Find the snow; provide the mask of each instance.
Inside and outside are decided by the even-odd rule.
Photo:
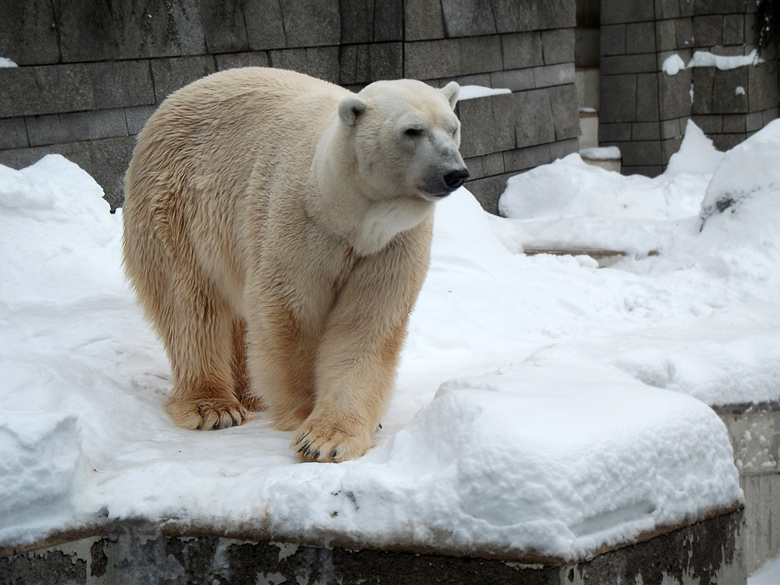
[[[756,65],[764,61],[758,55],[757,50],[754,49],[747,55],[728,56],[718,55],[705,51],[695,51],[687,66],[679,55],[674,53],[665,59],[662,65],[662,71],[669,76],[674,76],[682,70],[687,68],[700,67],[715,67],[720,70],[729,70],[751,65]]]
[[[0,68],[5,67],[17,67],[18,65],[12,60],[8,58],[2,57],[0,57]]]
[[[593,147],[581,149],[579,152],[580,156],[585,159],[600,160],[617,160],[621,159],[621,152],[619,148],[615,146],[609,146],[605,147]]]
[[[98,185],[74,164],[53,155],[20,172],[0,166],[0,245],[3,251],[0,310],[0,544],[20,544],[78,523],[126,518],[171,519],[227,529],[259,529],[279,540],[418,548],[436,547],[469,554],[539,555],[574,560],[663,527],[673,526],[737,505],[742,496],[726,428],[709,405],[778,399],[780,392],[780,302],[778,174],[770,164],[780,156],[780,122],[775,122],[732,151],[720,154],[692,123],[667,173],[656,178],[626,177],[584,164],[576,154],[511,179],[500,207],[510,218],[490,217],[464,188],[437,205],[431,269],[412,317],[393,398],[374,450],[361,459],[341,464],[298,464],[288,448],[290,433],[274,431],[262,414],[240,427],[210,433],[176,428],[161,408],[171,380],[164,352],[137,307],[120,268],[121,210],[111,215]],[[626,260],[601,270],[589,256],[522,255],[523,247],[613,248],[629,252]],[[732,202],[723,213],[712,212],[725,197]]]
[[[757,571],[750,575],[747,581],[747,585],[777,585],[780,581],[780,555],[767,562]]]
[[[511,93],[511,90],[507,88],[492,88],[474,85],[465,85],[460,87],[459,101],[467,100],[498,95]]]
[[[681,57],[675,53],[665,59],[662,65],[662,71],[669,76],[674,76],[682,70],[686,68],[685,64]]]

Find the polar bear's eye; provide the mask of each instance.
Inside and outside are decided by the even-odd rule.
[[[404,134],[409,137],[414,138],[421,136],[423,132],[420,128],[410,127],[404,131]]]

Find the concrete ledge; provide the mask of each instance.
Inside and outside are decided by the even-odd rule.
[[[746,578],[742,562],[739,533],[743,512],[737,510],[659,534],[650,535],[634,544],[605,552],[591,559],[570,563],[561,560],[536,558],[532,555],[517,559],[482,558],[433,553],[429,551],[351,550],[341,547],[328,548],[273,541],[255,535],[176,525],[125,521],[58,535],[48,541],[22,549],[0,549],[0,582],[79,584],[196,583],[308,583],[352,585],[369,582],[409,585],[429,585],[433,583],[486,584],[497,585],[522,583],[566,585],[592,583],[744,583]]]

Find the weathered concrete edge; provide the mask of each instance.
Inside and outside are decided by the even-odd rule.
[[[339,534],[322,532],[316,536],[294,536],[275,534],[268,529],[254,527],[227,529],[173,519],[154,521],[142,518],[135,518],[88,523],[71,529],[53,531],[43,538],[32,543],[0,546],[0,558],[37,551],[88,538],[110,537],[126,532],[153,534],[176,538],[211,537],[249,542],[269,542],[329,549],[341,549],[351,552],[370,551],[503,561],[523,565],[542,565],[552,567],[561,567],[590,562],[602,555],[641,544],[676,531],[690,528],[716,518],[723,517],[742,511],[745,506],[741,501],[730,506],[712,509],[675,525],[664,525],[640,534],[633,540],[612,545],[606,545],[585,556],[567,558],[542,554],[534,550],[496,549],[477,547],[469,549],[439,548],[434,546],[398,543],[393,544],[375,545]]]

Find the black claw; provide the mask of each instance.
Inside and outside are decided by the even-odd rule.
[[[314,451],[312,458],[315,459],[315,460],[320,458],[320,452],[321,451],[318,450]]]
[[[308,430],[307,432],[302,435],[299,438],[296,442],[295,444],[296,446],[298,445],[308,436],[309,432]]]
[[[311,444],[307,441],[302,445],[301,445],[297,451],[299,453],[300,453],[305,450],[307,453],[310,445]]]
[[[338,450],[336,449],[334,449],[331,455],[331,458],[335,460],[338,455]]]

